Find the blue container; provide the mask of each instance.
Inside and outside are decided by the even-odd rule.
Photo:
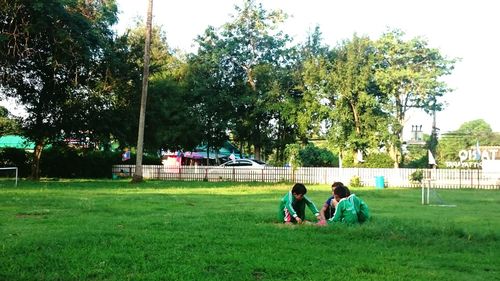
[[[376,176],[375,179],[375,187],[378,189],[383,189],[385,185],[384,178],[384,176]]]

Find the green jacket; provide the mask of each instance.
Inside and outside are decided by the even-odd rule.
[[[335,213],[329,222],[344,222],[350,224],[362,223],[369,219],[370,215],[368,207],[364,201],[356,196],[355,194],[351,194],[348,198],[342,198],[336,206]]]
[[[281,200],[280,202],[278,216],[281,222],[284,218],[284,209],[286,208],[293,217],[297,217],[297,211],[293,208],[292,204],[295,203],[296,200],[291,191],[289,191]],[[301,208],[305,208],[305,205],[307,205],[309,209],[313,212],[315,216],[319,216],[319,212],[317,208],[313,202],[308,197],[304,195],[304,196],[301,201],[297,202],[298,207]],[[301,219],[304,220],[303,216]]]

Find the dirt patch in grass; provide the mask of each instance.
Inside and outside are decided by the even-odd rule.
[[[34,210],[36,211],[25,212],[21,212],[16,214],[15,216],[20,219],[27,218],[44,218],[51,212],[48,210]]]

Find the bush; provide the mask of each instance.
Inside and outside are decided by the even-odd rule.
[[[339,160],[337,156],[327,149],[317,147],[313,144],[308,144],[307,146],[299,151],[299,156],[301,160],[303,167],[334,167],[339,165]]]
[[[417,170],[410,175],[410,181],[412,182],[421,183],[423,179],[423,171],[419,169],[420,170]]]
[[[386,153],[370,153],[366,158],[366,162],[364,163],[364,167],[369,168],[393,168],[394,166],[394,162],[390,156]]]
[[[361,178],[358,176],[353,176],[350,180],[350,187],[362,187],[363,185],[361,181]]]
[[[41,164],[41,175],[45,177],[78,178],[108,178],[112,177],[111,170],[112,165],[119,164],[135,164],[135,155],[131,155],[132,158],[122,163],[121,157],[122,151],[98,151],[86,149],[81,149],[64,146],[59,146],[55,145],[51,148],[47,149],[42,153]],[[161,162],[158,156],[143,155],[143,165],[160,165]]]
[[[375,168],[392,168],[394,165],[393,161],[387,153],[371,153],[366,156],[363,163],[354,164],[354,159],[352,153],[347,153],[342,160],[343,167],[352,167]]]
[[[18,177],[26,177],[30,174],[30,170],[31,158],[29,153],[22,149],[14,148],[5,148],[0,150],[0,165],[3,167],[18,167]]]

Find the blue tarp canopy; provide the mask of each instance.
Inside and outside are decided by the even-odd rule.
[[[228,141],[226,141],[221,148],[220,147],[217,153],[212,149],[210,149],[209,154],[209,158],[211,159],[215,159],[217,154],[219,158],[225,158],[229,157],[231,153],[235,153],[234,154],[236,158],[240,158],[240,150],[235,146]],[[207,157],[207,145],[205,144],[201,144],[196,147],[194,151],[200,154],[206,159]]]
[[[15,135],[6,135],[1,137],[0,138],[0,148],[16,148],[28,150],[33,150],[35,146],[35,144],[34,143],[29,141],[25,138],[21,136]]]

